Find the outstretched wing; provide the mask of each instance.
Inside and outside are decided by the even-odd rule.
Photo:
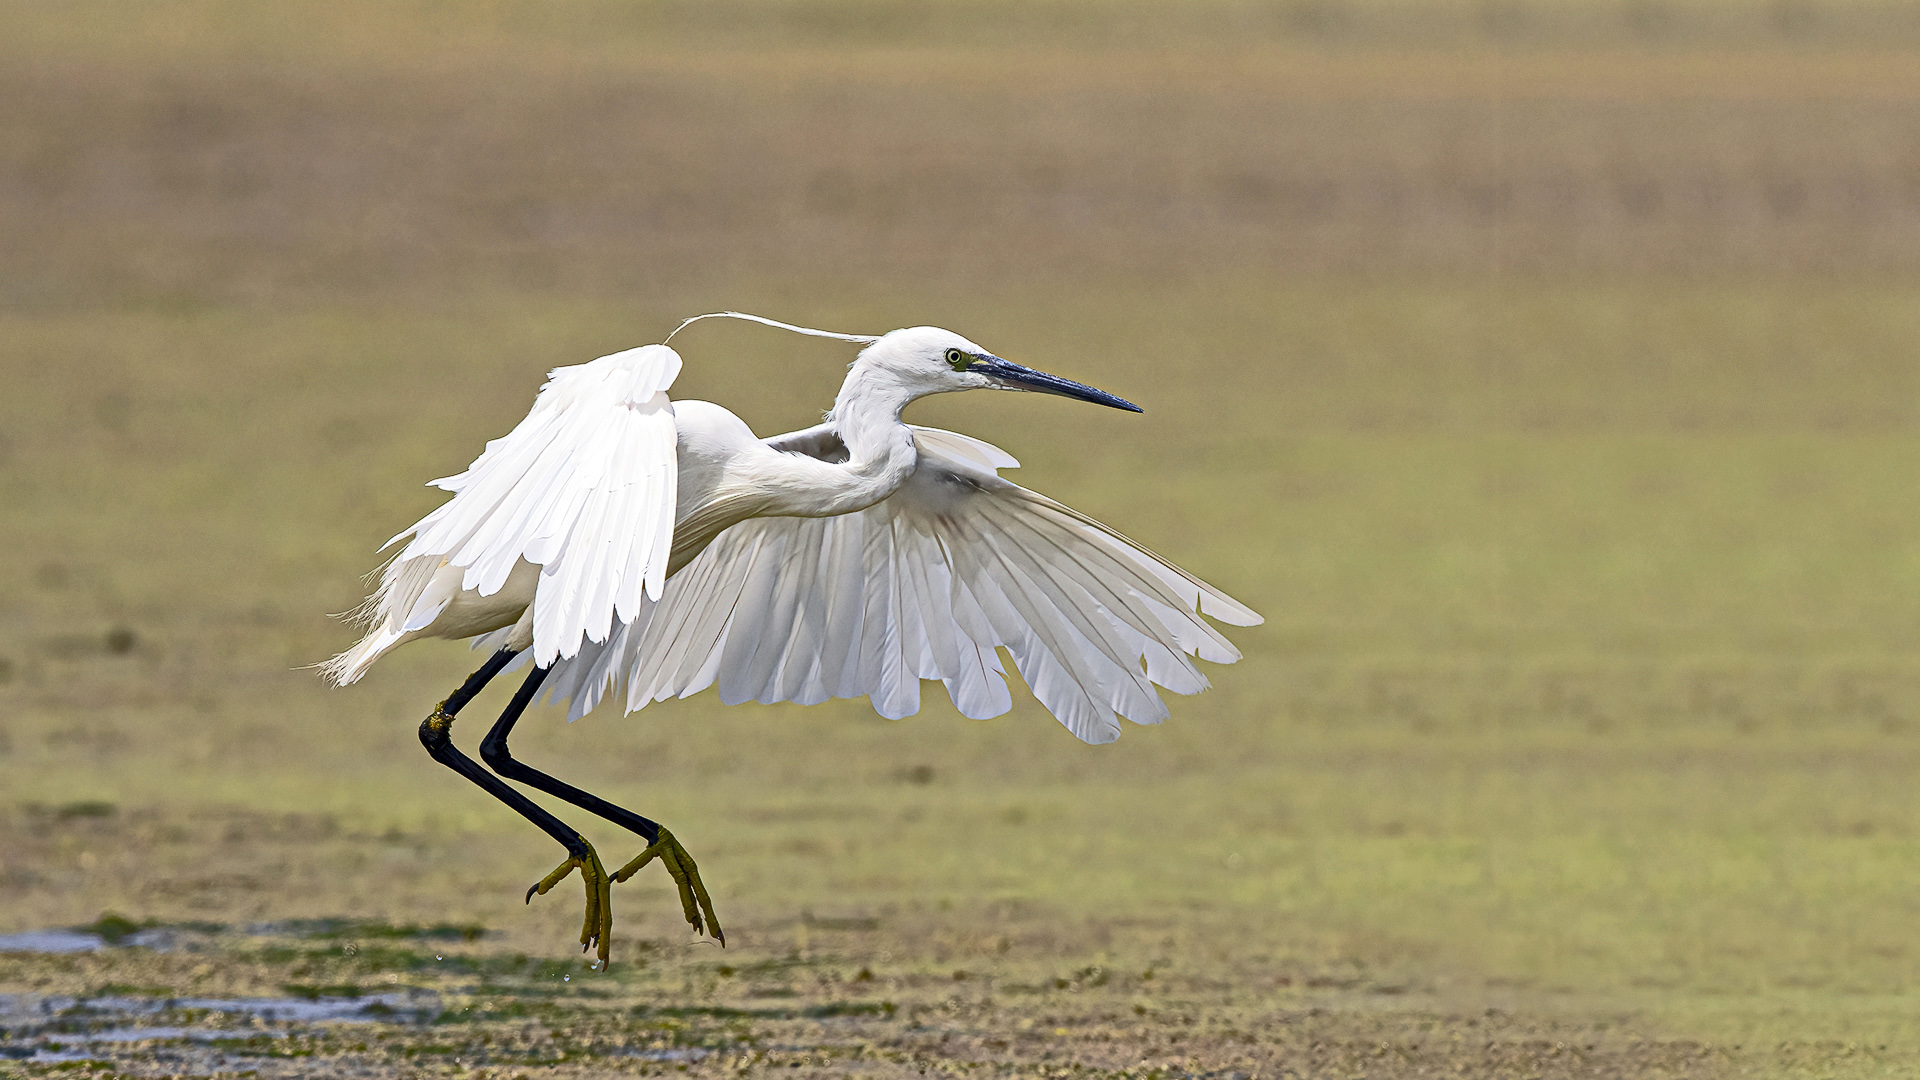
[[[430,578],[444,582],[438,590],[382,589],[380,617],[398,619],[405,630],[427,626],[458,590],[497,593],[520,560],[540,566],[534,604],[533,649],[536,663],[544,667],[577,654],[584,642],[605,642],[615,626],[638,619],[647,600],[661,597],[677,501],[676,428],[667,390],[682,367],[678,354],[664,345],[650,345],[552,371],[528,416],[505,437],[491,442],[464,473],[430,482],[455,496],[387,544],[412,537],[385,574],[396,583]],[[447,566],[461,569],[456,590],[452,575],[436,573]]]
[[[959,711],[974,719],[1001,715],[1012,705],[997,647],[1005,647],[1035,695],[1076,737],[1106,743],[1120,734],[1116,715],[1151,724],[1168,716],[1154,685],[1189,694],[1208,685],[1194,657],[1227,664],[1240,654],[1202,615],[1245,626],[1262,621],[1256,613],[1092,519],[999,477],[995,469],[1018,464],[994,446],[954,433],[916,427],[920,466],[897,493],[862,512],[833,518],[759,518],[730,527],[672,580],[647,620],[590,665],[585,652],[554,688],[581,713],[626,672],[628,709],[717,685],[723,702],[818,702],[831,697],[869,696],[880,714],[898,718],[918,711],[921,679],[941,680]],[[808,431],[783,448],[830,458],[832,440]]]

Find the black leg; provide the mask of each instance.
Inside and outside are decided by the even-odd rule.
[[[515,652],[503,649],[495,654],[419,726],[419,738],[431,757],[476,784],[547,833],[568,850],[568,860],[528,891],[528,901],[536,893],[544,894],[575,868],[580,869],[587,888],[587,904],[581,940],[583,949],[598,943],[598,957],[604,970],[609,957],[611,918],[609,889],[611,881],[590,844],[580,834],[460,752],[451,742],[450,732],[456,713],[514,658]],[[510,710],[517,715],[536,692],[544,670],[538,668],[516,696]]]
[[[535,668],[480,745],[481,759],[502,777],[524,783],[570,803],[639,835],[648,845],[639,857],[612,876],[614,881],[623,883],[653,858],[659,857],[677,884],[686,917],[696,931],[707,930],[724,946],[724,936],[694,861],[668,830],[651,820],[552,777],[513,758],[507,742],[512,730],[537,691],[547,671]]]
[[[440,707],[442,711],[453,717],[519,654],[515,650],[501,649],[492,655],[483,666],[469,677]]]
[[[584,858],[588,850],[578,833],[522,794],[504,783],[458,750],[451,742],[450,731],[456,712],[475,696],[514,656],[514,652],[503,650],[494,655],[420,725],[419,736],[430,756],[476,784],[542,829],[568,849],[569,854]]]
[[[507,709],[501,715],[480,745],[479,752],[483,761],[502,777],[523,783],[561,799],[618,825],[640,836],[650,845],[658,841],[661,828],[657,823],[552,777],[513,758],[508,745],[511,732],[534,695],[545,674],[545,669],[536,669],[528,678]]]

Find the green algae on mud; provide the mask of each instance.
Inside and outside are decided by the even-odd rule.
[[[526,1068],[559,1075],[671,1071],[733,1076],[743,1069],[800,1066],[825,1075],[1015,1075],[1039,1068],[1092,1077],[1228,1076],[1298,1067],[1320,1075],[1424,1076],[1434,1068],[1521,1069],[1545,1077],[1588,1075],[1587,1068],[1708,1076],[1725,1055],[1698,1043],[1650,1038],[1627,1021],[1513,1016],[1499,1009],[1453,1012],[1420,989],[1372,983],[1352,971],[1284,966],[1234,988],[1187,974],[1179,962],[1153,969],[1008,963],[930,972],[921,961],[852,966],[837,936],[808,951],[766,952],[752,943],[735,963],[654,955],[609,973],[487,954],[485,945],[462,943],[464,965],[417,970],[367,989],[286,984],[289,995],[209,997],[199,990],[212,970],[256,984],[307,974],[368,970],[349,942],[315,954],[299,936],[236,949],[231,938],[199,933],[184,965],[171,953],[133,947],[88,954],[54,976],[42,965],[40,990],[7,998],[0,1052],[26,1073],[311,1075],[313,1069],[377,1076],[466,1068],[507,1076]],[[18,955],[0,957],[0,979],[12,983],[25,973]],[[1475,1033],[1471,1046],[1449,1036],[1454,1028]]]
[[[840,1000],[758,968],[832,943],[848,986],[863,967],[904,1007],[894,978],[993,994],[969,1053],[988,1061],[992,1033],[1119,990],[1077,986],[1073,973],[1195,965],[1191,1016],[1426,1048],[1421,1025],[1504,1010],[1502,1039],[1597,1022],[1661,1048],[1673,1041],[1870,1075],[1909,1059],[1919,677],[1901,584],[1911,579],[1911,402],[1886,401],[1888,346],[1912,321],[1899,291],[1766,284],[1669,288],[1665,297],[1621,285],[1508,292],[1471,347],[1426,352],[1423,367],[1387,361],[1412,343],[1457,333],[1472,291],[1376,284],[1329,294],[1321,286],[1269,283],[1278,302],[1263,322],[1244,291],[1194,291],[1183,302],[1218,306],[1219,339],[1160,340],[1136,322],[1137,351],[1092,341],[1119,385],[1151,379],[1156,356],[1187,356],[1185,377],[1163,385],[1140,442],[1113,443],[1097,469],[1075,451],[1111,435],[1092,419],[998,398],[971,412],[934,402],[925,419],[975,432],[1021,453],[1024,481],[1181,554],[1271,617],[1209,693],[1107,748],[1077,747],[1028,702],[1004,721],[972,724],[931,701],[925,716],[891,725],[862,704],[722,709],[705,697],[569,726],[529,719],[527,758],[669,822],[701,860],[729,929],[749,924],[721,965],[675,943],[670,892],[646,875],[615,892],[615,983],[582,982],[568,946],[578,922],[570,896],[519,903],[527,884],[553,860],[544,839],[442,774],[421,756],[411,730],[472,659],[455,647],[409,651],[350,693],[326,692],[300,666],[342,641],[341,628],[302,613],[345,609],[368,562],[365,549],[431,499],[413,488],[512,420],[541,369],[629,331],[631,318],[591,304],[502,303],[490,316],[336,310],[11,317],[24,357],[61,339],[91,344],[15,385],[40,411],[9,420],[11,514],[0,525],[18,549],[59,553],[12,567],[0,929],[74,926],[111,911],[116,931],[180,921],[276,925],[342,937],[260,941],[98,984],[172,988],[172,993],[324,996],[381,992],[388,979],[520,979],[517,1001],[620,985],[628,968],[663,980],[647,1007],[805,1010]],[[798,365],[763,342],[742,387],[689,359],[689,393],[734,397],[757,425],[805,424],[844,356]],[[1772,378],[1730,399],[1758,311],[1820,361],[1775,364]],[[99,957],[0,962],[4,991],[85,993]],[[1639,337],[1605,330],[1642,311],[1722,350],[1635,368]],[[141,404],[121,427],[54,424],[65,401],[124,385]],[[1009,302],[1001,335],[1035,343],[1028,355],[1072,350],[1052,312]],[[1076,301],[1075,324],[1125,326],[1143,292]],[[1251,378],[1240,368],[1251,348],[1343,358]],[[136,646],[74,650],[58,643],[114,624],[136,631]],[[447,395],[441,374],[463,356],[489,356],[470,394]],[[1535,357],[1524,368],[1488,364],[1486,351]],[[1637,388],[1600,398],[1594,371]],[[1237,1043],[1207,1042],[1201,1061],[1229,1060]]]

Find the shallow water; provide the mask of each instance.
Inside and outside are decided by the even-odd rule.
[[[417,1023],[441,1010],[438,995],[417,993],[389,993],[362,997],[278,998],[170,998],[119,996],[82,998],[48,995],[0,995],[0,1023],[11,1037],[0,1043],[0,1058],[37,1063],[71,1062],[98,1058],[95,1045],[169,1041],[205,1043],[238,1037],[282,1039],[301,1030],[300,1025],[328,1023]],[[248,1017],[260,1022],[241,1030],[188,1023],[142,1024],[140,1019],[194,1013]]]
[[[30,931],[0,936],[0,953],[23,952],[54,954],[65,954],[95,951],[105,946],[105,940],[99,935],[60,929]]]

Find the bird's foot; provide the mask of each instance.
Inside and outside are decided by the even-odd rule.
[[[583,837],[576,837],[576,845],[569,845],[569,857],[538,883],[530,887],[526,895],[528,904],[535,894],[544,895],[576,869],[580,870],[586,893],[585,912],[580,939],[583,952],[597,945],[597,956],[600,969],[605,972],[609,965],[610,943],[612,921],[610,897],[611,880],[594,849]]]
[[[677,839],[666,828],[659,828],[657,840],[613,876],[613,881],[623,883],[657,857],[663,864],[677,885],[685,917],[696,932],[707,932],[724,947],[724,933],[715,914],[708,892],[701,879],[696,863]]]

